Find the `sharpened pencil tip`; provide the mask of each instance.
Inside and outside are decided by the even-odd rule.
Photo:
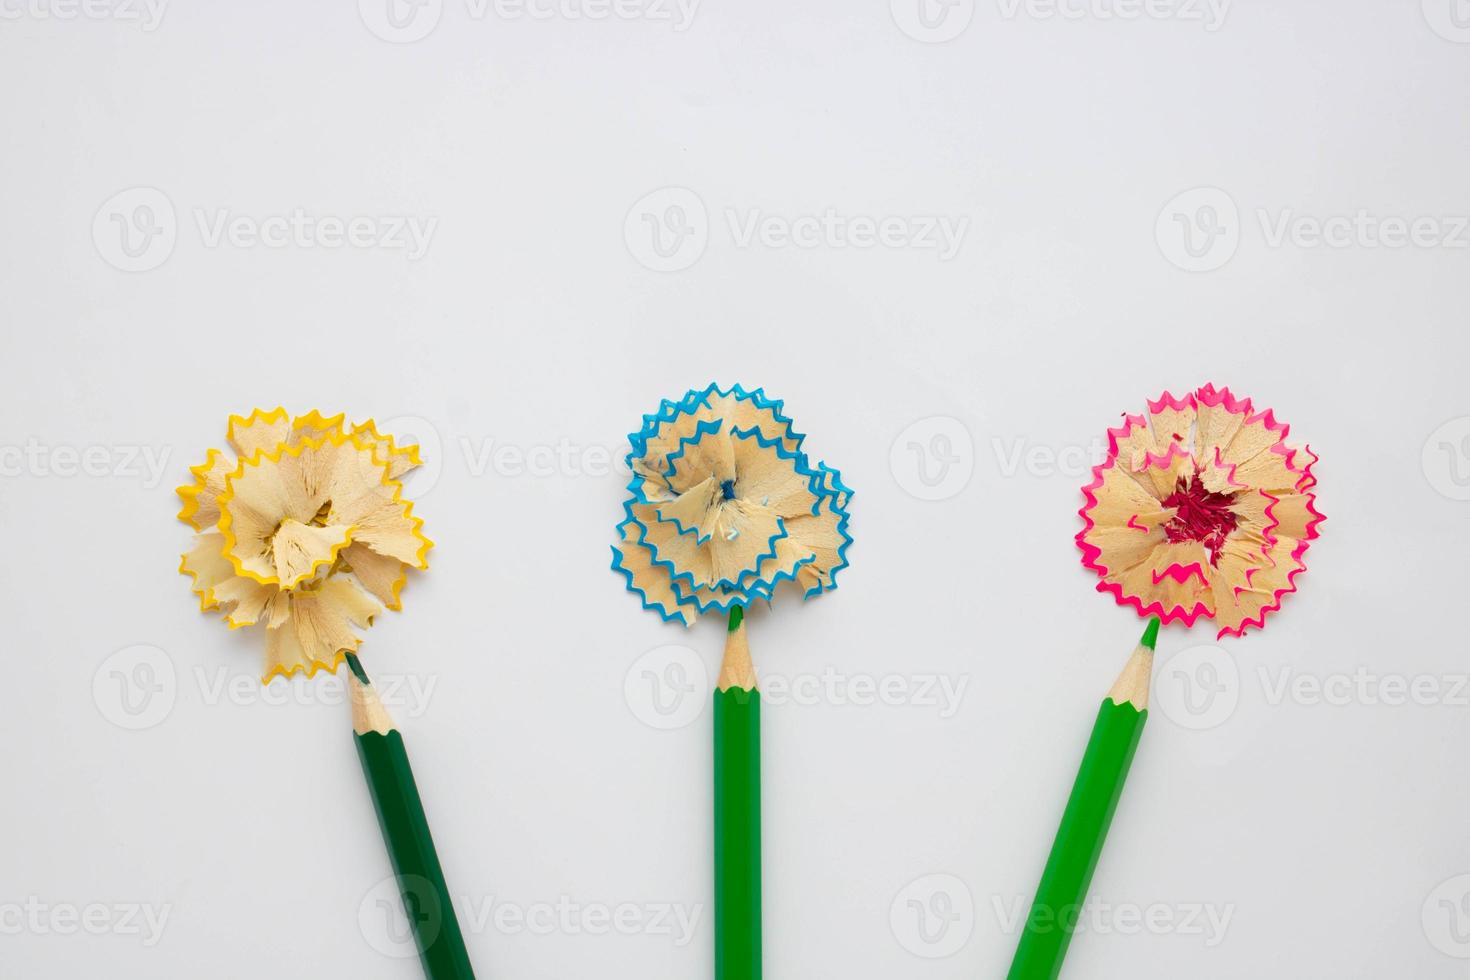
[[[364,685],[369,685],[370,681],[363,668],[359,660],[354,653],[346,652],[345,659],[347,664],[360,683]]]
[[[1141,645],[1151,650],[1155,650],[1158,633],[1161,625],[1159,617],[1152,617],[1149,622],[1140,641]]]

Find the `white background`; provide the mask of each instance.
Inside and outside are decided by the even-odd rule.
[[[483,978],[693,978],[711,975],[708,713],[665,731],[637,693],[662,654],[715,671],[723,625],[681,630],[642,610],[607,566],[625,480],[606,460],[657,401],[713,379],[767,387],[854,488],[852,566],[833,595],[752,614],[751,647],[767,678],[837,676],[831,693],[766,706],[766,970],[772,979],[1000,977],[1014,949],[1007,919],[1030,897],[1094,714],[1142,623],[1095,592],[1074,548],[1083,453],[1144,398],[1214,380],[1269,406],[1318,452],[1323,532],[1299,589],[1265,631],[1215,647],[1208,629],[1164,631],[1154,711],[1094,882],[1100,923],[1074,941],[1066,978],[1462,978],[1470,953],[1463,605],[1470,470],[1466,243],[1470,10],[1446,0],[1320,0],[1199,6],[981,1],[920,9],[912,3],[700,4],[687,24],[675,7],[554,8],[548,17],[448,0],[386,17],[385,2],[170,4],[154,22],[141,7],[2,0],[0,27],[0,298],[4,643],[0,973],[8,977],[416,977],[417,961],[387,957],[374,890],[389,870],[333,681],[258,689],[261,637],[199,613],[176,564],[189,539],[171,490],[223,435],[227,413],[280,404],[396,420],[434,459],[410,484],[437,548],[361,650],[369,671],[434,687],[397,707],[453,891],[492,918],[465,928]],[[434,229],[420,257],[370,236],[357,246],[253,243],[247,233],[297,209],[313,220],[408,217]],[[959,704],[852,704],[852,678],[965,684]],[[637,934],[592,935],[586,910],[639,905]],[[830,210],[846,230],[798,246],[779,236]],[[923,246],[933,217],[966,224],[955,254]],[[580,910],[534,932],[514,922],[541,902]],[[689,942],[643,908],[700,909]],[[862,245],[862,222],[895,217],[890,243]],[[167,911],[152,937],[117,906]],[[1383,245],[1414,218],[1428,218],[1417,244]],[[69,918],[100,902],[96,932]],[[222,215],[243,231],[210,237]],[[1316,241],[1313,221],[1347,234]]]

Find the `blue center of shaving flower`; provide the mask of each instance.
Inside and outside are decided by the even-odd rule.
[[[735,499],[735,489],[733,479],[721,482],[721,488],[723,499],[728,500]]]

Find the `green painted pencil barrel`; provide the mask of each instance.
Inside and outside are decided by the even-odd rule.
[[[736,687],[714,693],[714,837],[715,860],[716,980],[759,980],[762,974],[761,931],[760,692]]]
[[[1007,980],[1056,980],[1079,916],[1148,714],[1146,709],[1140,711],[1130,703],[1118,704],[1109,699],[1103,702],[1020,939]]]
[[[474,975],[400,733],[392,729],[385,734],[371,731],[354,736],[404,903],[405,912],[412,927],[426,976],[431,980],[473,980]]]

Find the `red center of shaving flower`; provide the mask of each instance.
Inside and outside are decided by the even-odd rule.
[[[1176,514],[1162,527],[1169,542],[1199,541],[1208,549],[1212,566],[1217,564],[1219,553],[1225,542],[1238,525],[1238,518],[1231,509],[1234,498],[1233,494],[1210,491],[1204,486],[1197,471],[1188,478],[1180,477],[1173,492],[1161,501],[1163,507],[1176,508]]]

